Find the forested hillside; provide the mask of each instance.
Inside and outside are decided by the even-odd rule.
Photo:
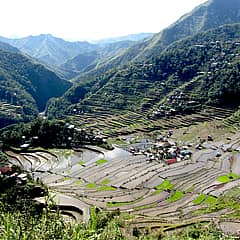
[[[1,113],[2,118],[1,123],[6,122],[2,125],[25,119],[25,120],[30,119],[35,116],[39,111],[43,111],[48,100],[52,97],[60,96],[70,87],[70,83],[61,79],[54,73],[48,70],[42,65],[25,56],[20,53],[0,50],[0,78],[1,82],[0,87]]]
[[[188,101],[194,101],[203,105],[205,104],[218,106],[227,105],[232,107],[240,104],[237,97],[240,92],[239,79],[239,65],[240,61],[239,54],[240,42],[239,44],[240,30],[240,24],[236,24],[225,26],[199,34],[193,37],[183,40],[172,45],[158,56],[143,64],[133,64],[121,70],[112,70],[100,76],[71,89],[61,98],[52,102],[49,107],[49,113],[52,111],[60,113],[63,108],[65,113],[73,108],[72,104],[76,104],[75,108],[88,111],[93,111],[97,106],[106,110],[110,110],[117,109],[117,111],[126,109],[136,111],[144,108],[150,111],[159,105],[164,101],[166,95],[172,92],[185,87],[187,83],[192,84],[190,96],[187,97]],[[69,109],[65,108],[68,104]]]
[[[156,57],[160,54],[161,51],[174,42],[201,32],[218,27],[225,24],[231,24],[240,22],[240,14],[239,16],[240,2],[237,0],[210,0],[205,3],[197,7],[191,12],[183,16],[177,21],[171,25],[167,28],[150,38],[137,43],[131,47],[120,54],[99,64],[96,68],[86,74],[90,75],[98,75],[99,72],[102,73],[107,70],[125,65],[131,62],[140,63],[149,59],[149,58]]]

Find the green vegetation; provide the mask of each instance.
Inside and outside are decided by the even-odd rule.
[[[234,188],[230,190],[225,195],[217,197],[218,198],[211,196],[206,196],[206,197],[202,202],[201,204],[206,204],[207,206],[200,210],[195,211],[195,215],[199,215],[199,214],[215,212],[225,209],[229,209],[230,214],[226,214],[227,217],[234,218],[239,218],[240,216],[240,204],[239,202],[240,192],[239,188]]]
[[[220,27],[174,43],[159,55],[145,62],[145,64],[132,64],[122,69],[113,69],[97,76],[71,89],[62,97],[49,104],[49,113],[52,108],[51,114],[57,116],[76,115],[73,110],[79,114],[82,112],[87,113],[95,113],[108,112],[114,114],[133,112],[142,113],[142,118],[155,119],[153,111],[163,106],[164,110],[163,115],[172,108],[176,109],[176,114],[189,114],[200,110],[206,105],[217,106],[234,107],[240,104],[238,96],[240,91],[239,82],[239,59],[237,55],[239,51],[239,46],[233,43],[239,40],[240,24],[234,24]],[[144,126],[149,129],[154,128],[155,124],[150,121],[143,123],[140,121],[129,121],[127,126],[129,131],[133,131]],[[175,104],[167,101],[166,96],[178,96],[178,90],[183,91],[185,100],[181,100],[181,104]],[[107,134],[116,134],[117,130],[122,127],[115,119],[111,119],[111,131],[104,129]],[[79,96],[79,92],[85,92],[86,98],[83,95]],[[223,51],[226,55],[220,55]],[[76,88],[81,89],[76,92]]]
[[[86,163],[83,161],[79,161],[78,164],[82,166],[83,165]]]
[[[200,194],[198,197],[193,200],[193,203],[196,205],[198,205],[205,201],[205,200],[207,196],[204,194]]]
[[[125,202],[109,202],[107,203],[107,207],[111,207],[109,208],[114,207],[119,207],[133,204],[138,202],[142,200],[142,198],[138,198],[140,199],[136,199],[135,201]]]
[[[166,200],[170,203],[180,200],[184,195],[184,193],[180,191],[178,191],[174,192],[174,194]]]
[[[135,207],[134,209],[135,211],[147,209],[157,207],[157,203],[153,203],[153,204],[141,206],[139,207]]]
[[[226,175],[222,176],[219,176],[217,179],[218,181],[222,183],[226,183],[230,182],[230,180],[228,176]]]
[[[22,123],[15,126],[11,129],[3,132],[0,137],[0,141],[2,142],[3,148],[7,149],[11,147],[19,147],[23,144],[28,143],[31,148],[41,147],[47,149],[51,148],[51,152],[61,155],[66,158],[68,158],[72,155],[73,151],[67,148],[82,146],[84,144],[92,144],[99,145],[103,144],[102,140],[96,140],[94,134],[90,131],[85,130],[79,131],[73,128],[68,122],[61,120],[45,120],[38,118],[31,122],[32,123],[24,124]],[[53,148],[65,148],[58,150]]]
[[[111,186],[106,185],[110,183],[110,180],[108,179],[104,179],[101,183],[102,187],[101,185],[98,189],[98,191],[112,191],[116,190],[116,188]]]
[[[97,189],[100,191],[113,191],[117,189],[115,187],[103,185],[104,186],[101,186]]]
[[[163,191],[169,191],[173,189],[174,188],[174,184],[173,184],[168,180],[164,180],[161,184],[155,187],[156,191],[155,189],[154,195],[156,195],[162,192]]]
[[[219,176],[217,179],[217,181],[218,181],[222,183],[227,183],[234,180],[238,179],[240,177],[238,175],[233,173],[229,173],[228,175]]]
[[[1,150],[0,152],[0,166],[3,165],[4,165],[8,162],[8,158],[7,158],[6,154],[4,154]]]
[[[110,183],[111,181],[109,179],[106,179],[102,180],[101,184],[104,185],[106,185]]]
[[[68,181],[72,179],[69,177],[64,177],[63,179],[64,181]]]
[[[48,100],[53,97],[60,97],[72,84],[60,78],[54,73],[42,65],[23,55],[19,52],[0,50],[0,73],[1,77],[0,96],[0,102],[2,103],[9,104],[9,109],[16,109],[8,116],[2,111],[0,111],[0,127],[7,125],[6,123],[11,123],[10,120],[13,119],[13,123],[20,121],[28,121],[37,116],[38,111],[43,111]]]
[[[212,196],[207,196],[207,197],[204,201],[203,203],[206,204],[211,205],[211,206],[215,204],[217,200],[217,198]]]
[[[97,187],[96,183],[89,183],[85,186],[87,187],[85,188],[92,189]]]
[[[125,232],[121,230],[125,227],[124,221],[132,219],[133,216],[126,214],[120,214],[119,210],[108,212],[97,211],[93,206],[91,209],[91,217],[88,224],[78,223],[77,225],[64,222],[59,211],[54,211],[55,207],[53,203],[48,198],[46,207],[39,209],[32,199],[37,196],[34,183],[27,183],[24,185],[16,185],[10,182],[6,182],[6,178],[0,178],[1,182],[0,205],[0,239],[4,240],[13,239],[30,239],[28,240],[38,239],[42,240],[51,239],[68,240],[77,239],[91,240],[89,239],[110,240],[125,240],[130,239],[122,234]],[[231,238],[224,237],[214,226],[208,224],[208,228],[201,224],[198,224],[187,227],[180,231],[176,236],[174,232],[170,235],[167,235],[163,232],[157,233],[153,232],[149,232],[149,235],[143,236],[141,232],[135,229],[133,234],[137,234],[136,239],[152,239],[152,240],[161,238],[167,240],[177,239],[181,240],[198,239],[210,239],[214,240],[221,239],[226,240]],[[240,197],[239,190],[238,188],[238,192],[232,190],[228,197]],[[144,209],[144,206],[135,209],[138,210]],[[123,203],[118,203],[118,206],[123,206]],[[38,194],[40,193],[46,195],[46,191],[45,194],[38,190]],[[154,207],[154,204],[147,207]],[[117,207],[116,203],[113,207]]]
[[[78,225],[65,223],[60,213],[48,197],[42,188],[36,188],[35,184],[30,182],[23,185],[17,185],[9,179],[0,177],[0,184],[1,188],[0,197],[0,240],[19,239],[27,239],[32,240],[36,239],[43,240],[51,239],[66,240],[70,240],[74,239],[78,240],[82,239],[86,240],[90,239],[109,240],[114,239],[118,240],[125,239],[120,231],[121,223],[118,219],[119,213],[117,210],[110,213],[104,212],[96,212],[95,208],[91,208],[91,218],[88,224],[80,223],[76,224]],[[43,208],[32,199],[38,196],[42,196],[46,195],[47,205]]]
[[[230,0],[225,2],[221,1],[207,2],[207,3],[197,8],[193,11],[181,18],[176,22],[170,26],[154,36],[148,40],[142,41],[137,44],[135,44],[126,51],[121,52],[114,57],[99,63],[95,65],[91,72],[87,72],[87,76],[92,76],[99,75],[111,69],[118,68],[122,68],[135,62],[141,63],[156,57],[164,51],[166,47],[175,42],[180,40],[207,30],[216,28],[223,25],[228,24],[239,23],[239,17],[237,9],[240,8],[239,2],[236,0]],[[78,81],[80,82],[83,76],[79,76]],[[221,17],[225,15],[225,18]],[[143,72],[142,77],[145,73]],[[211,14],[207,13],[211,12]]]
[[[96,163],[98,164],[96,165],[101,165],[108,162],[106,159],[99,159]]]

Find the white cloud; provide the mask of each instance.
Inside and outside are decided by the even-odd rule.
[[[9,36],[16,35],[20,36],[35,35],[42,33],[50,33],[56,36],[68,39],[94,39],[105,38],[113,36],[120,36],[132,33],[145,32],[158,32],[176,20],[181,16],[192,9],[197,5],[204,2],[204,0],[122,0],[4,0],[0,2],[1,13],[0,18],[1,24],[0,31],[0,35],[5,36]]]

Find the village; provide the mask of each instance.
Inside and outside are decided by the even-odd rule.
[[[139,143],[132,144],[128,149],[128,151],[134,155],[144,155],[148,158],[147,162],[157,161],[157,162],[169,165],[185,160],[189,160],[191,157],[192,153],[191,149],[192,145],[191,144],[187,145],[177,143],[177,142],[170,139],[173,133],[173,130],[169,130],[167,134],[162,136],[163,135],[158,136],[155,142],[152,142],[146,139],[141,140]]]
[[[194,48],[198,48],[202,51],[212,52],[212,57],[201,67],[201,71],[197,72],[195,78],[185,84],[180,88],[170,93],[162,103],[155,107],[151,114],[151,118],[156,119],[173,116],[192,113],[201,110],[204,106],[201,105],[200,97],[195,94],[191,91],[199,85],[199,77],[204,79],[204,81],[210,82],[213,78],[215,74],[224,69],[231,67],[233,62],[240,56],[238,52],[236,52],[236,47],[240,46],[240,42],[236,42],[229,40],[224,41],[220,41],[216,40],[201,44],[197,44],[191,47]]]

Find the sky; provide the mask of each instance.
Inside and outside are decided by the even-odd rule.
[[[0,0],[0,7],[1,11],[0,18],[0,36],[9,37],[23,37],[31,35],[48,34],[68,40],[76,41],[79,40],[95,40],[104,39],[112,37],[116,37],[145,32],[151,32],[155,33],[160,31],[174,22],[183,15],[191,10],[199,4],[206,2],[206,0]]]

